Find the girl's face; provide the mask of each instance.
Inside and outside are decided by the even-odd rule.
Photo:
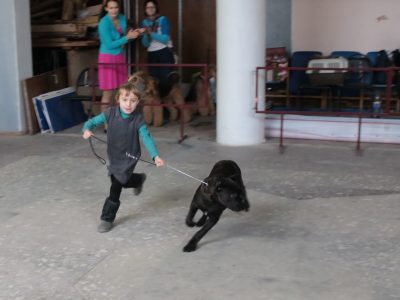
[[[122,90],[120,93],[118,100],[120,107],[120,108],[123,112],[127,114],[131,114],[136,108],[139,102],[139,99],[133,92],[125,90]]]
[[[118,2],[114,1],[109,1],[106,6],[105,9],[110,16],[112,18],[116,18],[118,16],[119,12],[119,7]]]
[[[150,1],[146,4],[145,9],[146,15],[150,17],[155,15],[156,13],[156,7],[155,3],[154,3]]]

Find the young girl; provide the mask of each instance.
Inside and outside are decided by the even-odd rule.
[[[107,138],[107,150],[109,161],[109,174],[111,178],[111,182],[110,193],[104,204],[101,216],[101,222],[98,228],[98,232],[106,232],[111,230],[117,212],[120,205],[120,195],[123,188],[134,188],[135,195],[139,195],[147,175],[143,174],[132,173],[141,154],[141,149],[139,139],[140,136],[146,149],[151,157],[154,161],[157,167],[162,167],[165,163],[159,156],[157,148],[140,111],[136,109],[140,99],[141,93],[136,85],[130,83],[126,83],[120,87],[116,95],[116,100],[120,106],[110,107],[104,112],[87,121],[83,127],[83,138],[87,139],[93,134],[92,129],[98,126],[106,123],[108,125]]]

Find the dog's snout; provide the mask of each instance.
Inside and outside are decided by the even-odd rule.
[[[238,194],[236,199],[237,207],[240,210],[248,211],[249,209],[249,203],[246,196],[241,194]]]

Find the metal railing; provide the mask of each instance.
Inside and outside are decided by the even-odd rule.
[[[257,67],[256,70],[255,95],[255,105],[254,107],[255,113],[259,114],[280,115],[280,123],[279,146],[281,154],[284,148],[283,142],[284,132],[284,115],[329,116],[353,116],[358,118],[358,126],[356,144],[356,150],[361,151],[361,141],[362,119],[368,117],[392,118],[400,116],[400,112],[390,112],[390,102],[393,100],[392,95],[392,87],[398,87],[398,84],[393,85],[393,81],[394,75],[400,71],[400,67],[372,68],[332,68],[288,67],[280,67],[279,70],[289,72],[287,79],[289,82],[290,78],[290,71],[302,71],[313,70],[317,71],[324,70],[330,70],[340,72],[367,72],[382,71],[386,73],[386,84],[380,86],[385,88],[385,94],[384,111],[379,113],[375,112],[363,112],[361,111],[357,112],[335,111],[313,111],[293,110],[289,111],[285,110],[279,110],[259,109],[259,90],[260,84],[259,79],[261,70],[268,71],[277,69],[274,67]],[[291,97],[290,91],[286,96]],[[374,85],[370,84],[370,88],[374,88]],[[288,81],[286,89],[288,89],[289,83]],[[396,99],[396,101],[400,101],[400,99]]]
[[[92,79],[96,77],[96,70],[99,66],[103,65],[108,66],[122,66],[134,68],[157,67],[184,68],[202,68],[202,73],[205,79],[204,81],[205,97],[205,103],[204,107],[208,107],[209,102],[210,100],[208,96],[208,77],[209,73],[207,64],[159,64],[137,63],[115,63],[111,64],[103,63],[97,63],[92,65],[90,70]],[[183,142],[189,136],[185,133],[184,110],[186,109],[201,108],[203,107],[196,104],[168,104],[164,103],[156,104],[148,104],[144,103],[143,106],[166,107],[170,107],[177,108],[180,113],[179,121],[180,125],[180,136],[178,142],[179,143]],[[109,103],[101,103],[96,100],[96,85],[92,83],[92,105],[109,105]]]

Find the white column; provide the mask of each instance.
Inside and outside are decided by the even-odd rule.
[[[264,142],[264,119],[259,115],[255,115],[254,110],[255,84],[255,70],[257,66],[264,66],[265,62],[266,34],[266,0],[217,0],[217,127],[217,143],[234,146],[258,144]],[[260,94],[260,99],[265,98]]]
[[[25,112],[23,95],[20,81],[32,76],[32,53],[31,36],[30,13],[30,0],[2,0],[2,5],[3,9],[0,10],[0,34],[2,41],[0,48],[0,92],[0,132],[12,132],[21,133],[26,130]]]

